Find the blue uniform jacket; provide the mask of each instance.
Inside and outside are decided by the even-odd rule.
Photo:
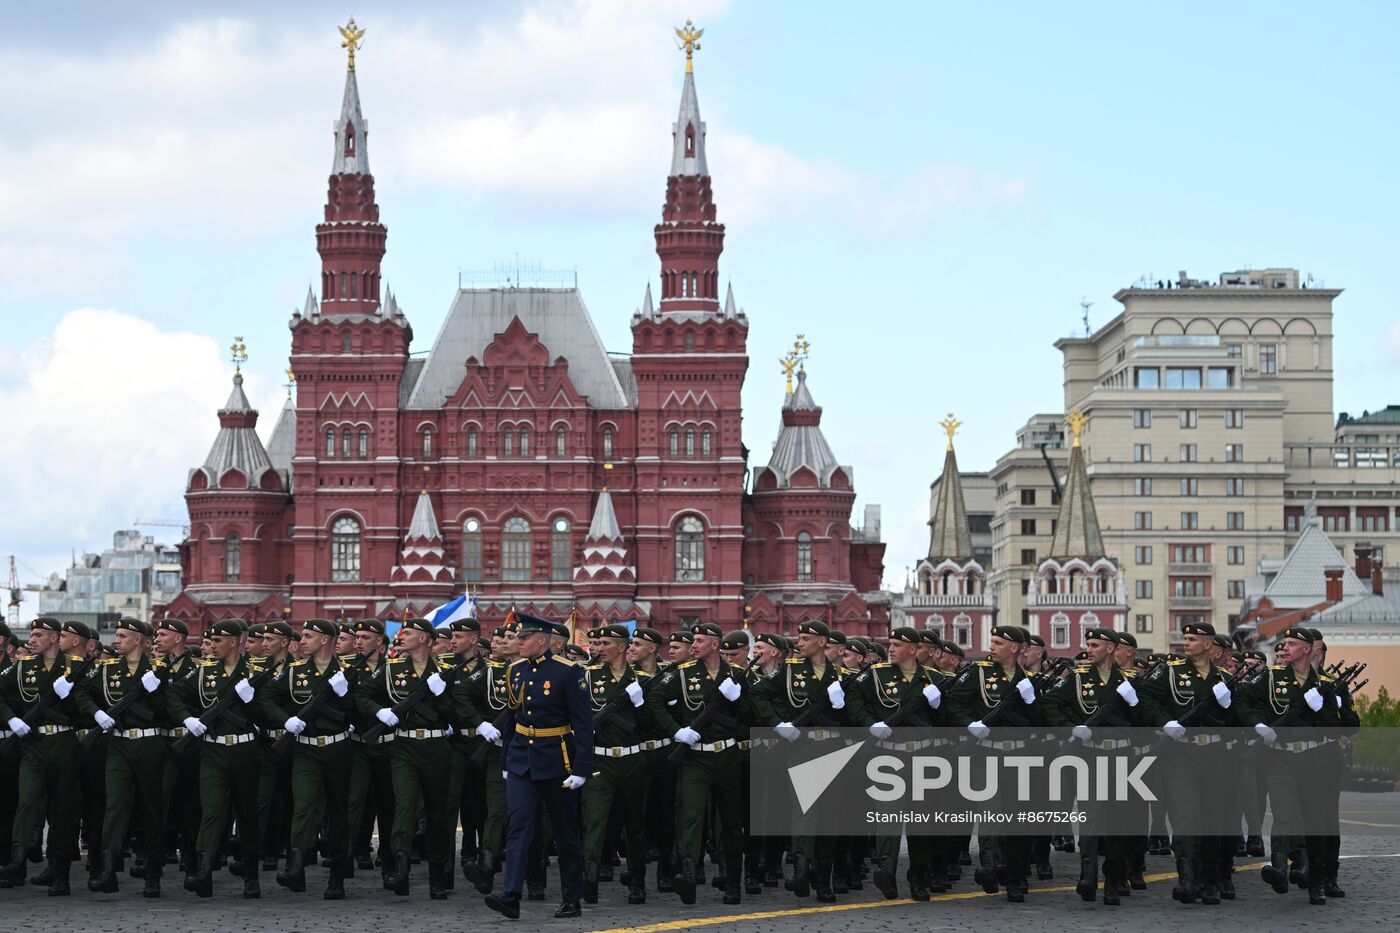
[[[517,660],[507,671],[507,684],[509,717],[503,733],[501,759],[503,769],[513,775],[539,780],[564,777],[575,774],[587,778],[593,774],[593,715],[584,668],[547,652],[538,658]],[[531,729],[546,733],[562,728],[571,730],[564,735],[528,734]]]

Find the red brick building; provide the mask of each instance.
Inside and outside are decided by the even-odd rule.
[[[264,449],[255,431],[257,415],[236,385],[208,460],[192,473],[186,494],[192,531],[182,547],[186,589],[166,610],[198,625],[222,617],[399,616],[437,606],[467,589],[477,596],[484,620],[499,620],[512,607],[558,619],[576,611],[584,622],[636,619],[665,631],[704,620],[735,628],[746,618],[789,632],[803,619],[820,618],[855,634],[886,631],[889,605],[880,592],[884,545],[852,528],[853,470],[838,464],[820,430],[821,413],[801,377],[782,406],[783,427],[769,464],[755,471],[750,495],[740,396],[747,369],[748,321],[729,291],[721,302],[718,266],[726,229],[717,219],[693,74],[685,75],[661,222],[653,230],[661,267],[659,303],[650,290],[631,320],[631,354],[607,352],[576,289],[460,289],[427,358],[409,358],[413,332],[406,315],[380,281],[387,238],[368,165],[368,133],[353,69],[347,76],[323,221],[316,229],[321,278],[290,322],[296,389]]]

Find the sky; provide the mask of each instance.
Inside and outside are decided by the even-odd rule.
[[[784,382],[777,361],[799,332],[810,342],[809,381],[836,457],[854,467],[858,504],[882,504],[889,586],[927,550],[928,489],[943,464],[942,416],[957,413],[960,467],[989,470],[1030,415],[1063,407],[1058,338],[1082,331],[1080,301],[1097,327],[1119,311],[1112,293],[1139,280],[1287,265],[1345,292],[1335,302],[1336,411],[1357,412],[1400,401],[1400,325],[1392,280],[1400,202],[1395,5],[1269,3],[1071,4],[872,3],[852,17],[850,4],[560,0],[511,3],[402,3],[352,11],[342,4],[247,1],[231,4],[58,2],[11,11],[0,47],[0,443],[0,555],[17,554],[23,582],[36,582],[139,518],[182,519],[186,473],[206,456],[233,370],[226,349],[236,336],[248,344],[247,387],[267,436],[284,396],[289,316],[320,269],[315,247],[345,73],[337,26],[352,12],[367,33],[356,66],[382,219],[390,231],[383,273],[415,330],[414,352],[429,349],[462,273],[517,261],[572,270],[607,347],[630,348],[629,317],[660,270],[651,229],[659,219],[684,63],[671,30],[691,17],[705,32],[694,66],[719,219],[728,226],[720,274],[750,319],[744,434],[753,466],[765,463],[779,424]]]

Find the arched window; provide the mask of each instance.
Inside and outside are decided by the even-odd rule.
[[[685,449],[687,458],[694,458],[696,450],[695,440],[696,442],[695,430],[692,428],[688,428],[685,433]]]
[[[554,520],[551,532],[551,579],[555,582],[568,582],[572,575],[572,551],[569,519],[561,516]]]
[[[528,427],[521,427],[518,436],[520,457],[524,458],[530,456],[530,433]]]
[[[1056,613],[1051,619],[1051,631],[1050,648],[1068,648],[1070,644],[1070,620],[1064,613]]]
[[[555,456],[563,458],[566,454],[566,430],[563,426],[559,426],[556,430],[555,435]]]
[[[506,428],[502,431],[501,454],[502,458],[509,458],[514,456],[514,431],[510,428]]]
[[[327,427],[325,438],[325,449],[324,454],[327,459],[334,458],[336,447],[336,432],[334,427]]]
[[[476,456],[478,441],[477,432],[475,428],[470,428],[467,432],[467,456]]]
[[[481,524],[478,518],[473,517],[467,519],[463,524],[462,565],[462,574],[464,581],[475,582],[481,580]]]
[[[685,153],[687,157],[693,157],[695,154],[695,129],[693,123],[688,123],[685,136]]]
[[[348,297],[348,277],[347,273],[343,272],[340,275],[340,286],[339,297],[343,299]]]
[[[709,429],[705,429],[702,433],[701,438],[702,439],[701,448],[702,456],[709,458],[712,453],[712,433]]]
[[[970,647],[972,643],[972,625],[971,618],[965,614],[960,614],[954,618],[954,640],[961,647]]]
[[[341,353],[351,353],[351,343],[352,339],[350,333],[342,334]]]
[[[530,525],[522,518],[517,516],[509,519],[503,526],[502,545],[502,580],[522,583],[530,580],[530,558],[531,542]]]
[[[241,537],[236,533],[230,533],[225,539],[224,574],[225,582],[239,582],[241,574]]]
[[[359,459],[365,459],[368,457],[369,435],[368,429],[361,428],[358,433],[358,447],[357,454]]]
[[[677,429],[673,428],[669,431],[668,438],[668,449],[669,455],[673,457],[678,456],[679,452],[679,433]]]
[[[434,438],[432,428],[427,428],[422,433],[422,459],[431,459],[433,456],[433,442]]]
[[[803,531],[798,534],[796,540],[796,579],[801,582],[811,581],[813,577],[813,558],[812,537],[809,532]]]
[[[352,454],[352,431],[347,427],[342,430],[342,436],[341,455],[342,459],[350,459]]]
[[[686,352],[693,352],[695,348],[695,336],[693,332],[686,332],[684,339],[684,347]]]
[[[345,148],[344,155],[348,157],[354,156],[355,152],[355,128],[352,122],[347,121],[345,135]]]
[[[331,539],[331,582],[356,582],[360,581],[361,555],[361,528],[356,520],[348,516],[337,519],[333,525]]]
[[[700,520],[692,516],[687,516],[679,522],[675,535],[676,580],[680,582],[703,582],[705,578],[705,549],[704,528]]]
[[[611,429],[605,428],[602,434],[602,456],[610,459],[613,455],[613,433]]]

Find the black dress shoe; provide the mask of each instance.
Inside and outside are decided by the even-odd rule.
[[[499,895],[488,895],[483,899],[486,906],[510,919],[518,919],[520,915],[520,894],[506,892]]]
[[[582,913],[580,903],[576,901],[562,903],[554,915],[555,918],[576,918],[580,917]]]

